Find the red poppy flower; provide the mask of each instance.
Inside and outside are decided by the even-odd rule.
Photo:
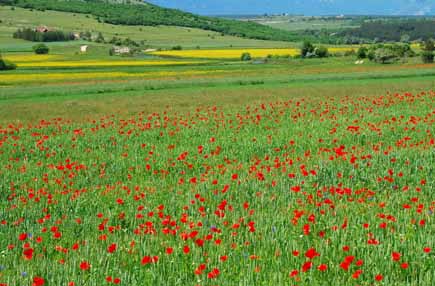
[[[28,248],[23,251],[23,255],[25,256],[25,259],[30,260],[32,259],[34,250],[32,248]]]
[[[115,244],[111,244],[109,247],[108,245],[107,252],[112,253],[116,251],[117,247],[117,245]]]
[[[357,270],[353,273],[352,278],[357,279],[358,279],[360,275],[361,275],[363,271],[359,269]]]
[[[84,261],[82,263],[81,261],[80,268],[81,270],[86,271],[90,269],[91,267],[91,266],[88,262]]]
[[[144,265],[151,263],[152,259],[150,256],[144,256],[141,261],[141,264]]]
[[[395,261],[399,261],[401,257],[401,254],[397,252],[393,252],[392,255],[392,260]]]
[[[375,276],[375,280],[378,281],[382,281],[383,279],[383,275],[379,274]]]
[[[324,272],[322,271],[326,271],[328,268],[328,266],[326,264],[322,264],[318,266],[318,270]]]
[[[170,255],[171,254],[173,253],[173,248],[172,247],[168,247],[167,249],[166,247],[166,254]]]
[[[306,272],[312,268],[313,264],[311,261],[307,261],[309,262],[305,262],[302,267],[302,272]]]
[[[209,272],[207,276],[209,279],[213,279],[217,278],[217,275],[218,277],[220,273],[219,269],[215,268],[210,272]]]
[[[32,286],[41,286],[45,285],[45,281],[44,278],[36,276],[36,277],[33,278],[33,281]]]
[[[317,256],[320,256],[320,254],[316,252],[317,251],[313,248],[310,248],[305,254],[306,257],[310,259],[312,259]]]
[[[190,250],[189,246],[184,246],[183,251],[186,255],[187,254],[191,251]]]
[[[344,271],[348,271],[350,265],[351,264],[345,261],[341,263],[340,266]]]
[[[194,274],[197,275],[201,275],[206,268],[206,264],[201,264],[195,269]]]
[[[289,277],[294,277],[298,275],[299,273],[299,271],[297,270],[293,270],[289,275]]]
[[[158,256],[152,256],[154,257],[148,256],[144,256],[141,261],[141,264],[144,265],[151,263],[156,263],[158,262],[159,258]]]

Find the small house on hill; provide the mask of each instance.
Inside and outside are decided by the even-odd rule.
[[[36,32],[45,33],[50,31],[50,29],[46,26],[40,26],[35,29]]]
[[[131,50],[129,47],[123,46],[124,47],[119,46],[115,46],[114,48],[113,46],[113,50],[115,54],[130,54]]]
[[[151,48],[144,50],[145,53],[154,52],[158,50],[156,49],[152,49]]]

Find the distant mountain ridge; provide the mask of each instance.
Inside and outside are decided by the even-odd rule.
[[[30,8],[40,10],[51,10],[67,12],[88,14],[92,15],[100,21],[112,24],[129,25],[137,25],[154,26],[159,25],[176,26],[196,28],[218,32],[223,34],[255,39],[283,41],[293,41],[297,38],[293,33],[252,22],[244,22],[220,18],[201,16],[175,9],[163,8],[148,2],[142,2],[134,0],[70,0],[66,1],[62,0],[0,0],[0,5],[11,5],[24,8]]]

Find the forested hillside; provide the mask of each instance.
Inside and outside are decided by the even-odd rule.
[[[377,21],[363,22],[360,28],[352,29],[348,29],[340,33],[341,36],[353,37],[377,41],[409,41],[422,40],[435,37],[435,19],[399,19],[401,20]]]
[[[162,25],[188,27],[201,29],[219,32],[227,35],[231,35],[255,39],[285,41],[295,41],[298,37],[293,33],[252,22],[244,22],[233,20],[201,16],[173,9],[168,9],[147,3],[139,3],[136,1],[114,1],[92,0],[71,0],[67,1],[57,0],[0,0],[0,4],[40,10],[51,10],[68,12],[89,14],[94,16],[100,21],[112,24],[129,25],[142,25],[149,26]]]

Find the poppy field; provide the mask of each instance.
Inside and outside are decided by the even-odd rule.
[[[37,122],[3,124],[0,129],[0,285],[180,285],[432,285],[435,277],[434,179],[435,155],[434,148],[435,92],[389,93],[370,96],[318,96],[256,102],[237,107],[199,106],[188,113],[170,109],[150,114],[140,113],[131,117],[107,116],[81,123],[60,118],[42,120]]]

